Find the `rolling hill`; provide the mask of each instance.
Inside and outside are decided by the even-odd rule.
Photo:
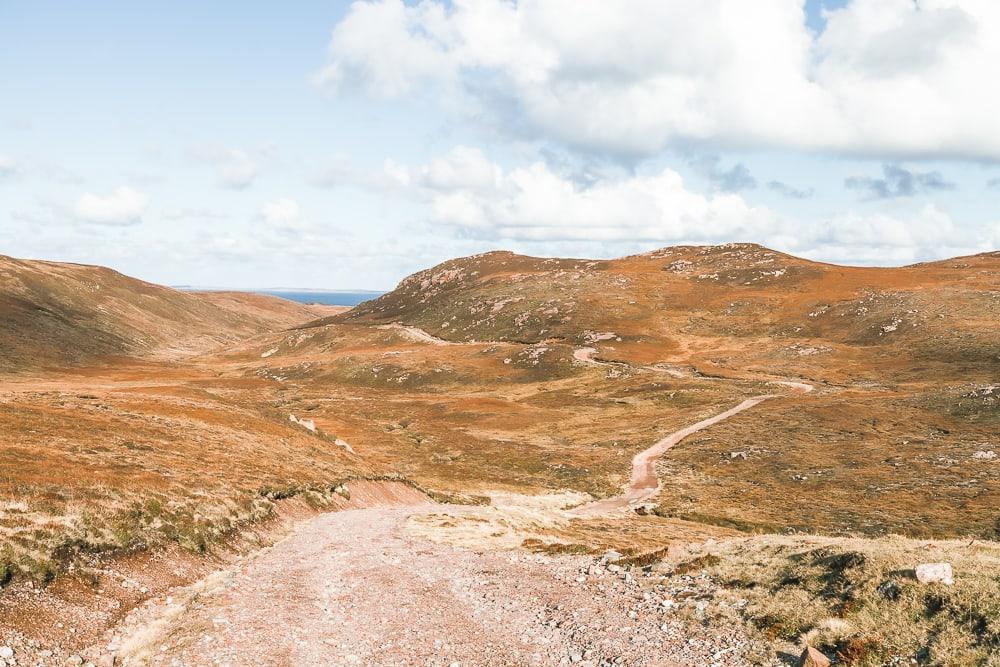
[[[206,350],[221,343],[288,327],[316,317],[321,310],[271,297],[236,293],[187,293],[137,280],[103,267],[0,257],[0,371],[8,372],[41,367],[91,362],[101,358],[133,356],[158,356],[165,358]]]
[[[721,246],[680,246],[613,260],[542,259],[498,252],[452,260],[405,278],[396,289],[339,317],[339,321],[365,323],[405,322],[449,341],[493,340],[535,343],[550,339],[587,345],[604,340],[601,351],[612,357],[637,362],[708,359],[693,353],[702,348],[716,357],[728,347],[756,356],[798,345],[804,357],[812,345],[833,346],[843,353],[862,350],[867,362],[905,374],[904,363],[937,368],[931,372],[995,375],[1000,364],[996,325],[1000,318],[1000,252],[897,268],[847,267],[808,261],[752,244],[730,244]],[[843,379],[832,367],[823,371]]]

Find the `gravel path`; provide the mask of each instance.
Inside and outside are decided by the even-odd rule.
[[[441,509],[433,504],[340,511],[319,516],[235,570],[220,573],[179,596],[180,600],[166,599],[134,614],[113,640],[121,663],[194,667],[202,665],[445,665],[636,665],[745,665],[749,645],[739,629],[702,636],[674,614],[678,606],[655,577],[638,576],[585,556],[552,556],[513,550],[472,550],[428,539],[407,528],[408,518]],[[634,457],[629,488],[623,496],[584,505],[576,511],[584,515],[604,514],[647,499],[660,490],[654,467],[657,458],[684,438],[771,398],[768,394],[747,399],[735,407],[670,434]],[[592,347],[575,350],[576,361],[595,364]],[[399,327],[412,336],[437,344],[439,339],[411,327]],[[783,381],[795,391],[811,391],[810,384]]]
[[[387,329],[392,329],[400,331],[414,341],[427,343],[432,345],[445,346],[464,344],[442,339],[433,335],[418,327],[399,324],[391,324],[389,325],[382,325],[378,328]]]
[[[674,432],[658,441],[633,457],[629,486],[624,494],[584,505],[577,509],[575,513],[582,516],[599,515],[642,502],[656,495],[660,489],[660,483],[655,471],[655,461],[668,450],[690,435],[727,419],[772,397],[771,395],[762,395],[745,400],[735,407]]]
[[[655,470],[655,463],[664,453],[692,434],[707,428],[774,397],[774,395],[763,395],[746,399],[737,406],[674,432],[659,440],[650,447],[633,456],[629,485],[622,495],[586,504],[576,509],[573,513],[580,516],[596,516],[638,504],[653,497],[660,491],[661,485]],[[808,393],[814,390],[813,385],[799,381],[785,380],[776,380],[772,383],[788,387],[798,393]],[[577,350],[581,355],[575,358],[592,363],[601,363],[591,359],[593,348],[582,348]]]
[[[463,665],[743,665],[744,638],[735,629],[722,636],[695,638],[686,624],[673,615],[673,605],[652,579],[597,565],[591,557],[535,555],[519,551],[474,551],[426,540],[406,530],[407,517],[441,508],[419,506],[346,511],[320,516],[240,568],[203,587],[185,603],[146,610],[146,617],[125,630],[123,664],[198,665]],[[156,617],[173,617],[166,623]]]

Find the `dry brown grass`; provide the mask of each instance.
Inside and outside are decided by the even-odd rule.
[[[490,343],[444,346],[416,343],[393,331],[339,324],[328,325],[267,337],[223,359],[230,373],[254,377],[280,377],[282,390],[275,398],[275,408],[313,419],[318,425],[343,435],[363,457],[433,488],[456,491],[505,488],[537,491],[570,488],[606,496],[617,491],[626,480],[631,457],[664,434],[723,409],[760,390],[759,382],[713,383],[639,370],[596,368],[573,363],[571,346],[555,343],[538,346]]]
[[[532,493],[569,489],[604,496],[621,490],[633,455],[673,431],[762,393],[785,393],[768,380],[803,377],[819,387],[815,393],[777,398],[691,437],[666,455],[659,472],[664,484],[658,511],[673,518],[642,517],[548,525],[530,538],[537,549],[615,548],[638,559],[670,561],[683,543],[731,537],[739,531],[959,537],[996,535],[1000,494],[1000,464],[972,454],[999,448],[998,338],[1000,257],[989,255],[903,269],[856,269],[811,263],[750,245],[714,248],[675,248],[617,261],[545,260],[498,253],[452,261],[406,280],[397,291],[360,309],[287,331],[275,331],[300,315],[266,301],[182,295],[106,272],[80,277],[81,268],[45,265],[41,274],[5,260],[0,277],[2,363],[21,372],[0,388],[0,582],[21,569],[44,581],[73,550],[142,548],[172,541],[198,551],[228,531],[266,515],[272,499],[297,493],[319,505],[339,479],[358,474],[399,474],[432,490],[472,498],[495,489]],[[818,629],[816,640],[863,665],[885,656],[870,647],[878,614],[888,614],[897,636],[878,639],[929,664],[973,664],[995,644],[995,629],[976,620],[994,613],[995,581],[987,577],[993,547],[955,558],[962,579],[929,609],[924,590],[901,578],[904,595],[892,601],[871,596],[885,577],[919,555],[917,544],[890,540],[764,537],[734,542],[691,567],[721,579],[745,569],[746,616],[776,638]],[[864,562],[841,572],[860,604],[818,586],[842,576],[830,570],[840,549],[865,554]],[[381,325],[399,320],[461,344],[431,345]],[[618,366],[597,368],[574,362],[572,350],[587,344]],[[96,358],[97,354],[154,354],[169,359],[161,363]],[[101,364],[40,373],[38,360]],[[198,358],[190,356],[213,341],[244,341]],[[289,423],[288,414],[316,421],[320,435]],[[658,362],[683,371],[682,378],[642,368]],[[27,341],[43,352],[26,367]],[[350,443],[359,457],[348,457],[333,436]],[[830,548],[830,562],[803,553]],[[132,309],[133,302],[159,304],[145,313]],[[825,621],[839,613],[855,628]],[[802,571],[780,586],[779,572]]]
[[[680,561],[662,565],[672,582],[690,574],[694,565],[718,584],[709,615],[715,623],[746,621],[779,650],[793,656],[807,642],[842,664],[872,667],[893,664],[956,666],[1000,664],[1000,581],[995,574],[1000,563],[1000,544],[962,541],[925,542],[896,537],[878,539],[774,536],[759,536],[705,545]],[[917,564],[928,562],[950,562],[955,570],[955,585],[917,583],[913,571]]]
[[[993,540],[1000,536],[1000,463],[974,458],[975,452],[1000,449],[993,419],[972,420],[953,414],[950,405],[960,405],[957,397],[972,390],[968,383],[963,389],[950,390],[951,401],[939,401],[941,388],[921,386],[900,387],[892,391],[855,389],[769,402],[743,416],[686,440],[660,465],[660,476],[671,481],[660,497],[660,511],[666,514],[760,531],[798,531],[834,534],[904,534],[916,537],[974,536]]]
[[[255,392],[267,389],[266,381],[241,381],[241,400],[232,400],[233,383],[224,380],[216,387],[211,376],[189,369],[185,380],[168,371],[159,379],[157,364],[135,364],[118,372],[46,378],[42,381],[22,380],[4,385],[0,396],[0,532],[7,572],[19,571],[44,581],[83,552],[142,549],[173,542],[196,551],[205,551],[211,544],[240,526],[270,515],[273,499],[306,492],[317,503],[342,479],[371,472],[371,468],[335,445],[329,438],[290,424],[285,416],[255,402]]]

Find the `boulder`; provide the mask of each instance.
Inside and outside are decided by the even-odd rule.
[[[915,569],[916,578],[920,582],[925,584],[934,583],[941,583],[945,585],[951,585],[954,583],[952,566],[948,563],[927,563],[918,565]]]
[[[832,661],[821,652],[811,646],[807,646],[801,655],[798,664],[799,667],[830,667]]]

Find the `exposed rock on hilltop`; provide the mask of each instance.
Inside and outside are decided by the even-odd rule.
[[[267,296],[233,293],[209,294],[187,293],[137,280],[103,267],[17,259],[0,256],[0,372],[39,366],[80,362],[100,357],[195,352],[226,341],[284,328],[314,318],[318,312],[306,306]]]
[[[898,268],[847,267],[808,261],[752,244],[729,244],[717,246],[678,246],[613,260],[542,259],[500,251],[452,260],[404,279],[396,289],[341,316],[341,321],[368,323],[400,322],[421,327],[436,336],[452,341],[497,340],[535,343],[551,338],[589,345],[595,332],[614,333],[618,358],[647,361],[676,347],[681,337],[711,338],[716,349],[722,344],[746,345],[748,339],[766,338],[814,350],[827,343],[880,348],[915,358],[971,365],[998,364],[995,323],[1000,320],[1000,256],[994,253]]]

